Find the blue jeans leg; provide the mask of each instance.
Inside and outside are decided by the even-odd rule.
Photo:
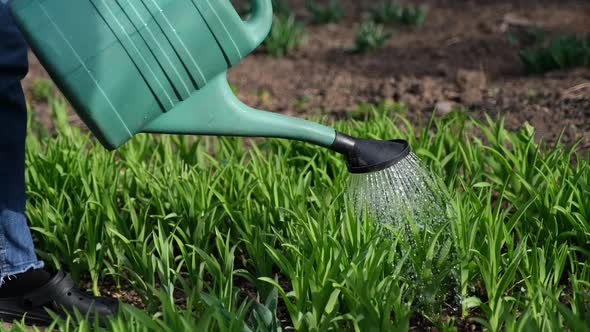
[[[31,268],[42,268],[44,263],[37,259],[30,231],[25,214],[25,143],[27,118],[26,113],[26,105],[20,82],[26,70],[26,45],[11,18],[7,7],[0,1],[0,124],[2,128],[0,132],[0,286],[5,278],[25,271]]]

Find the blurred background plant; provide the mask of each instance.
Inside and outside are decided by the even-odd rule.
[[[580,35],[556,33],[550,33],[545,31],[534,29],[527,29],[518,34],[509,32],[508,36],[510,43],[519,49],[519,55],[521,60],[529,72],[539,74],[558,69],[566,69],[581,66],[590,66],[590,37],[587,35]]]
[[[371,21],[366,21],[361,24],[356,34],[355,39],[355,45],[354,50],[358,53],[366,53],[381,48],[384,44],[392,35],[392,33],[387,31],[383,25],[378,24]]]
[[[327,0],[325,4],[320,4],[319,0],[305,0],[305,6],[307,10],[311,16],[311,20],[313,23],[320,24],[335,23],[341,20],[343,15],[340,0]]]
[[[303,24],[297,21],[292,13],[290,16],[279,15],[275,15],[273,19],[273,25],[269,34],[269,35],[264,42],[264,49],[270,54],[276,57],[282,57],[286,55],[291,51],[302,45],[306,40],[306,35]]]
[[[376,23],[387,24],[397,24],[415,27],[421,26],[424,22],[428,13],[428,7],[424,5],[414,5],[410,4],[406,5],[402,5],[395,1],[387,0],[382,0],[372,8],[372,15],[373,19]]]
[[[54,93],[54,86],[52,82],[47,79],[42,78],[36,79],[32,82],[31,91],[32,97],[37,101],[49,102],[50,97],[52,97]]]

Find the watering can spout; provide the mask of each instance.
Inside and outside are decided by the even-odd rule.
[[[302,119],[276,113],[257,110],[245,105],[235,96],[228,83],[225,73],[212,80],[208,85],[172,110],[159,117],[147,125],[143,131],[149,133],[160,133],[223,136],[264,137],[282,138],[302,141],[325,147],[344,155],[350,173],[368,173],[378,171],[389,167],[408,156],[410,149],[408,142],[401,140],[384,141],[368,139],[356,138],[337,132],[332,128]]]
[[[379,140],[356,138],[337,132],[335,139],[330,148],[335,151],[344,155],[349,172],[354,173],[368,173],[380,171],[390,167],[407,157],[411,151],[408,141],[402,140]]]
[[[253,109],[243,103],[235,96],[228,83],[225,72],[214,79],[206,86],[178,105],[173,109],[163,114],[145,126],[142,131],[148,133],[182,134],[223,136],[262,137],[284,138],[303,141],[325,147],[331,147],[336,137],[336,131],[332,128],[306,120],[281,114]]]

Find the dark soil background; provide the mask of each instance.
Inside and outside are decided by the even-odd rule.
[[[518,1],[498,0],[439,0],[405,1],[409,3],[429,5],[429,13],[424,26],[416,28],[397,28],[393,36],[381,50],[365,55],[351,54],[356,28],[369,14],[376,1],[362,1],[342,0],[345,18],[337,24],[319,25],[306,24],[307,44],[283,58],[274,58],[259,50],[230,70],[229,79],[237,88],[239,97],[252,106],[267,110],[301,116],[320,113],[339,117],[365,102],[373,103],[388,99],[406,103],[409,109],[408,116],[414,124],[419,125],[436,109],[438,114],[443,114],[453,107],[463,107],[475,116],[483,118],[483,114],[504,116],[508,127],[514,130],[527,121],[537,128],[539,138],[552,142],[563,130],[566,143],[581,139],[584,151],[590,146],[590,68],[556,71],[541,75],[527,74],[515,48],[508,43],[507,31],[532,28],[563,32],[590,33],[590,1],[558,0],[522,0]],[[31,72],[25,81],[25,87],[29,89],[33,79],[47,75],[31,54]],[[302,22],[310,19],[302,0],[286,1]],[[42,102],[32,101],[37,117],[48,124],[47,106]],[[71,120],[80,123],[73,115]]]

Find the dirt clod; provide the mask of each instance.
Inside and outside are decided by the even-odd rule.
[[[471,70],[459,69],[457,73],[456,79],[461,91],[461,100],[467,105],[472,105],[477,103],[482,100],[483,92],[487,86],[487,81],[485,73],[481,71],[475,71]]]

